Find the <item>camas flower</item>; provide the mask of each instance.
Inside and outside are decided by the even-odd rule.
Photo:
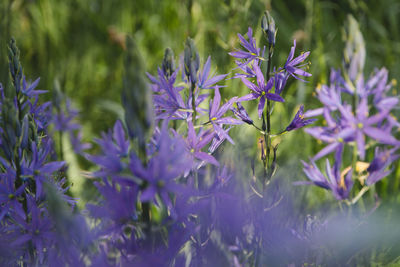
[[[326,176],[319,170],[314,161],[309,164],[303,161],[302,160],[304,168],[303,170],[307,177],[311,180],[313,184],[328,190],[331,190],[336,199],[341,200],[348,198],[350,192],[354,183],[352,180],[352,169],[347,167],[341,174],[340,169],[342,162],[343,144],[337,148],[336,154],[335,163],[332,169],[328,159],[326,159]],[[299,182],[295,184],[308,184],[310,183],[304,182]]]
[[[128,220],[136,219],[136,202],[138,191],[138,187],[127,186],[119,185],[113,182],[111,184],[107,179],[103,179],[103,183],[95,183],[95,185],[101,194],[104,198],[100,205],[94,205],[88,204],[87,207],[92,215],[96,218],[101,219],[110,219],[112,223],[109,227],[108,231],[120,231],[124,230],[120,227]]]
[[[52,223],[50,219],[46,215],[43,209],[38,207],[37,204],[33,198],[27,195],[27,201],[30,220],[29,223],[23,218],[19,216],[14,216],[17,223],[21,228],[21,234],[17,235],[14,241],[9,245],[16,249],[27,246],[30,242],[34,246],[39,262],[42,264],[45,256],[44,248],[51,247],[51,245],[55,240],[55,233],[53,232]],[[28,249],[25,250],[28,252]]]
[[[51,149],[51,145],[49,142],[42,145],[42,147],[38,147],[36,143],[32,142],[31,148],[32,154],[31,158],[24,158],[21,163],[21,177],[31,177],[35,181],[36,187],[36,198],[37,200],[43,197],[43,184],[53,173],[57,171],[65,165],[65,161],[58,161],[48,162],[48,157],[50,153]]]
[[[260,57],[260,48],[257,48],[255,39],[253,36],[253,32],[251,27],[248,28],[247,36],[249,40],[248,42],[241,34],[238,34],[239,39],[241,44],[245,49],[247,51],[241,50],[229,53],[229,56],[230,55],[236,58],[245,60],[245,63],[242,64],[245,65],[255,59],[259,59]]]
[[[198,83],[198,87],[201,89],[214,89],[214,87],[222,87],[220,86],[215,86],[215,84],[224,79],[227,75],[227,74],[218,75],[210,78],[211,79],[208,78],[210,73],[211,57],[209,56],[205,64],[204,65],[202,72],[199,75]]]
[[[258,113],[260,118],[261,118],[264,108],[266,100],[267,99],[274,101],[280,102],[284,102],[283,98],[277,94],[269,93],[274,84],[274,80],[275,79],[271,78],[266,85],[265,83],[264,76],[260,68],[257,64],[253,64],[253,68],[256,74],[257,81],[257,85],[253,84],[253,83],[242,77],[241,80],[248,88],[253,91],[249,94],[241,97],[237,100],[238,102],[245,101],[253,100],[258,98],[260,99],[258,107]]]
[[[387,167],[393,162],[400,158],[400,155],[396,154],[394,154],[398,149],[398,147],[392,149],[380,151],[377,147],[375,151],[375,156],[374,158],[367,169],[369,175],[366,180],[366,184],[369,186],[379,181],[391,173],[391,170],[386,170]]]
[[[128,157],[129,147],[130,149],[130,143],[126,135],[125,131],[121,122],[117,121],[115,124],[112,133],[110,130],[107,134],[102,132],[102,138],[94,140],[100,145],[102,151],[102,155],[86,155],[86,158],[94,163],[100,167],[100,169],[92,174],[96,177],[105,178],[111,176],[115,179],[123,178],[119,173],[126,167],[126,163],[123,162],[123,159]]]
[[[157,151],[149,161],[146,166],[143,165],[141,160],[133,153],[131,154],[130,161],[130,168],[133,174],[147,184],[146,188],[141,193],[140,199],[144,202],[149,202],[153,201],[157,204],[156,195],[158,194],[164,203],[168,208],[172,208],[172,203],[169,196],[169,193],[177,193],[181,187],[175,180],[177,178],[189,169],[190,169],[190,159],[187,154],[185,147],[184,141],[178,136],[171,137],[168,132],[167,125],[167,121],[165,121],[158,137],[157,144],[158,144]]]
[[[29,98],[30,98],[36,95],[45,93],[48,91],[44,90],[35,90],[35,89],[39,83],[40,79],[41,78],[36,79],[34,82],[29,85],[28,84],[26,81],[26,79],[24,75],[23,77],[22,84],[22,88],[21,92]]]
[[[213,139],[214,135],[214,133],[210,131],[204,131],[197,135],[193,125],[191,121],[189,121],[188,124],[188,134],[186,140],[188,151],[190,156],[199,160],[208,162],[217,166],[219,166],[219,164],[217,160],[211,155],[205,152],[202,152],[201,149],[205,146]]]
[[[304,105],[301,105],[299,109],[291,123],[289,124],[285,130],[286,131],[290,131],[298,129],[303,127],[316,121],[316,119],[311,119],[305,120],[304,117]]]
[[[277,72],[274,77],[275,85],[275,93],[279,95],[280,95],[284,88],[288,79],[289,75],[287,73],[281,72]],[[275,68],[274,71],[275,73]]]
[[[221,100],[221,96],[217,87],[215,90],[214,100],[210,100],[209,115],[209,120],[210,122],[213,126],[216,133],[220,136],[222,136],[232,143],[234,143],[232,139],[229,136],[223,129],[221,126],[222,125],[226,124],[231,125],[235,125],[242,124],[243,122],[236,119],[234,119],[230,117],[222,117],[230,108],[232,105],[237,99],[236,97],[233,98],[219,108],[219,107]]]
[[[244,107],[242,106],[240,102],[236,102],[237,108],[233,107],[231,107],[231,109],[234,113],[236,117],[240,119],[244,122],[248,124],[253,124],[253,121],[252,121]]]
[[[294,40],[294,44],[290,52],[287,60],[284,66],[284,69],[292,76],[296,79],[303,81],[305,81],[295,75],[305,76],[303,77],[308,77],[312,76],[311,74],[303,70],[302,68],[308,65],[307,63],[300,65],[299,64],[301,63],[309,56],[310,52],[306,52],[295,58],[294,59],[294,54],[296,46],[296,40]]]
[[[351,129],[342,127],[341,125],[332,128],[326,127],[312,127],[305,129],[305,132],[322,141],[329,144],[316,154],[313,158],[314,162],[315,161],[331,153],[344,143],[353,142],[355,138]]]
[[[339,106],[338,107],[341,114],[348,124],[347,128],[350,133],[354,136],[356,141],[359,154],[361,159],[364,159],[365,155],[365,135],[367,135],[375,140],[379,141],[381,143],[391,145],[399,145],[400,142],[396,139],[389,133],[376,127],[373,127],[373,125],[381,122],[388,116],[388,112],[381,112],[374,115],[368,118],[368,104],[366,98],[362,98],[357,108],[356,115],[353,115],[349,107]]]
[[[15,171],[9,167],[8,167],[6,171],[0,175],[0,208],[1,206],[0,215],[0,221],[4,220],[3,219],[8,213],[13,212],[17,213],[20,216],[24,218],[25,214],[20,203],[19,203],[18,199],[23,193],[27,184],[22,184],[19,188],[15,188]]]

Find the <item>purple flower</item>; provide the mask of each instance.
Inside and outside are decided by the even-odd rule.
[[[248,29],[247,36],[249,40],[248,42],[241,34],[238,34],[239,39],[241,44],[245,49],[247,51],[241,50],[233,52],[230,52],[229,55],[233,56],[233,57],[245,60],[245,61],[244,65],[248,64],[250,61],[261,58],[260,57],[260,48],[257,48],[255,38],[253,38],[253,32],[251,28],[250,26]]]
[[[379,181],[391,173],[391,170],[385,171],[385,170],[390,164],[398,159],[399,159],[400,155],[396,154],[393,153],[399,149],[397,148],[386,150],[381,151],[377,147],[375,151],[375,156],[374,158],[367,169],[369,173],[369,175],[366,180],[366,184],[369,186]]]
[[[102,132],[102,139],[98,139],[94,140],[100,145],[102,151],[102,155],[86,155],[86,158],[94,163],[100,167],[101,169],[92,174],[96,177],[106,178],[111,176],[115,179],[123,179],[126,177],[119,173],[128,166],[124,161],[128,156],[130,147],[130,143],[126,135],[125,131],[121,122],[117,121],[115,124],[112,132],[110,131],[106,134]]]
[[[253,63],[253,68],[256,74],[257,81],[257,85],[256,85],[244,78],[241,78],[242,82],[250,89],[254,92],[242,97],[237,100],[238,102],[245,101],[253,100],[258,98],[260,99],[258,107],[258,112],[260,119],[265,106],[266,98],[273,101],[284,102],[283,98],[277,94],[270,93],[274,83],[274,79],[272,77],[266,85],[265,82],[264,77],[259,66]]]
[[[214,135],[215,134],[210,131],[204,131],[197,135],[195,131],[194,127],[191,121],[189,121],[188,124],[188,135],[186,139],[186,140],[188,151],[192,158],[195,158],[199,160],[208,162],[217,166],[219,166],[219,164],[217,160],[211,155],[205,152],[202,152],[201,149],[205,146],[213,139]]]
[[[78,113],[79,112],[71,107],[71,102],[68,98],[66,101],[66,110],[65,114],[60,108],[59,113],[58,113],[54,116],[53,121],[55,130],[59,131],[63,131],[76,130],[80,129],[80,125],[72,121],[77,117]]]
[[[287,60],[284,66],[284,69],[292,76],[296,79],[303,81],[305,81],[295,75],[300,75],[305,77],[309,77],[313,75],[303,70],[302,68],[308,65],[307,63],[300,65],[299,64],[303,62],[309,55],[310,53],[309,51],[301,54],[301,55],[295,58],[294,59],[294,54],[296,46],[296,40],[294,40],[294,44],[290,52]]]
[[[275,85],[275,93],[279,95],[280,95],[284,88],[288,79],[289,75],[287,73],[281,72],[277,72],[274,77]],[[275,70],[274,71],[275,73]]]
[[[335,163],[332,169],[328,159],[326,159],[326,176],[319,170],[314,161],[311,161],[311,164],[307,164],[307,163],[303,161],[304,170],[303,170],[306,175],[314,184],[327,190],[331,190],[336,199],[341,200],[348,198],[350,192],[354,183],[352,180],[352,169],[347,169],[342,173],[340,173],[340,169],[342,162],[343,145],[337,149],[336,154]],[[310,184],[307,182],[300,182],[296,184]]]
[[[388,112],[381,112],[374,115],[368,118],[368,104],[366,98],[362,98],[357,108],[356,115],[354,116],[351,111],[349,107],[338,106],[339,110],[344,118],[348,124],[347,128],[350,133],[354,136],[356,141],[359,154],[362,160],[365,156],[365,134],[372,138],[384,144],[393,145],[399,145],[400,142],[396,139],[389,133],[385,131],[375,127],[373,125],[381,122],[388,116]]]
[[[219,75],[212,77],[209,79],[208,79],[210,71],[211,59],[211,57],[209,56],[204,66],[202,71],[199,75],[198,86],[200,89],[213,89],[214,85],[215,84],[224,79],[227,75],[228,74]],[[219,86],[217,87],[222,87],[220,86]]]
[[[224,167],[218,169],[218,173],[216,176],[216,178],[212,187],[216,189],[219,189],[224,187],[225,186],[226,186],[233,176],[233,173],[231,173],[226,165],[222,166]]]
[[[329,144],[315,155],[313,158],[314,162],[319,159],[336,150],[340,146],[344,143],[346,143],[356,140],[351,129],[339,125],[331,128],[327,127],[312,127],[305,129],[305,132],[322,141]]]
[[[286,131],[290,131],[298,129],[303,127],[316,121],[316,119],[310,119],[306,120],[305,121],[303,111],[304,113],[304,105],[301,105],[299,109],[291,123],[289,124],[285,130]]]
[[[210,99],[209,116],[209,120],[210,122],[213,126],[215,131],[218,135],[223,136],[229,140],[233,145],[233,141],[222,128],[221,125],[226,124],[231,125],[235,125],[242,124],[243,122],[236,119],[234,119],[230,117],[222,117],[230,108],[232,105],[237,99],[236,97],[233,98],[219,108],[221,100],[221,96],[217,87],[215,90],[214,100],[213,98],[212,102]]]
[[[22,228],[21,234],[17,235],[15,239],[10,245],[11,247],[16,248],[27,246],[29,242],[34,246],[39,262],[42,263],[45,256],[44,248],[51,247],[51,245],[54,241],[55,237],[52,227],[52,223],[49,219],[44,212],[44,209],[39,208],[35,200],[31,197],[27,197],[27,200],[30,220],[28,224],[24,218],[17,216],[14,218],[19,226]],[[25,251],[28,251],[27,247]]]
[[[166,90],[166,88],[174,87],[173,86],[175,82],[179,69],[175,70],[170,77],[167,75],[162,68],[158,68],[158,79],[150,74],[146,73],[147,76],[152,83],[151,86],[153,92],[161,93]],[[179,91],[183,89],[183,87],[177,87],[176,89]]]
[[[326,85],[322,85],[318,86],[316,90],[317,92],[317,96],[321,103],[327,108],[331,111],[333,111],[337,110],[338,106],[342,104],[341,93],[343,89],[344,88],[340,86],[337,81],[334,82],[333,83],[331,79],[331,84],[329,87]]]
[[[158,149],[156,153],[148,162],[146,166],[144,166],[139,158],[133,153],[131,155],[130,164],[130,168],[133,174],[147,183],[146,187],[141,193],[140,199],[144,202],[148,202],[153,201],[157,204],[156,195],[157,193],[168,208],[173,206],[168,193],[178,193],[181,187],[175,180],[177,178],[190,168],[190,159],[187,154],[184,142],[180,137],[176,136],[171,138],[168,132],[167,125],[167,121],[165,121],[157,141]]]
[[[245,73],[235,73],[233,77],[234,78],[251,78],[256,77],[256,74],[252,67],[248,66],[250,65],[245,65],[243,64],[239,61],[235,61],[235,62],[238,66],[238,68],[242,70]],[[254,62],[253,64],[259,65],[259,60],[254,60]]]
[[[46,130],[47,130],[48,123],[51,121],[51,113],[50,109],[51,105],[51,102],[46,102],[40,105],[38,104],[38,100],[39,100],[37,95],[33,96],[34,101],[27,101],[26,103],[29,105],[30,111],[29,111],[33,118],[38,128],[38,132],[42,132]]]
[[[119,231],[124,230],[120,227],[127,221],[136,219],[136,203],[138,192],[137,187],[118,185],[113,182],[110,184],[107,179],[103,179],[103,183],[95,183],[95,185],[101,194],[104,198],[101,205],[89,205],[87,206],[92,215],[96,218],[103,219],[110,219],[113,224],[111,225],[109,230],[115,230]]]
[[[216,150],[225,140],[226,139],[232,143],[233,141],[228,134],[232,126],[230,126],[225,129],[222,126],[221,131],[223,132],[222,134],[217,132],[217,134],[212,141],[212,142],[208,150],[210,153],[214,153]]]
[[[21,171],[22,177],[31,177],[35,181],[36,187],[36,198],[37,200],[43,197],[43,184],[53,173],[57,171],[65,165],[65,162],[61,161],[48,162],[48,157],[51,150],[50,142],[42,144],[43,147],[37,147],[36,143],[32,142],[31,148],[32,154],[29,158],[24,158],[21,163]]]
[[[185,104],[178,90],[178,88],[174,87],[172,83],[165,83],[163,89],[162,93],[160,94],[153,95],[153,98],[157,113],[157,119],[169,117],[173,117],[174,114],[180,109],[186,109],[188,108]]]
[[[240,119],[244,122],[248,124],[253,124],[253,121],[252,121],[244,107],[242,106],[240,102],[236,102],[237,108],[231,107],[231,109],[234,113],[236,117]]]
[[[0,174],[0,204],[1,208],[0,213],[0,221],[4,220],[3,219],[8,213],[13,212],[17,213],[19,216],[24,218],[25,214],[20,203],[19,203],[18,199],[24,192],[26,185],[24,182],[19,188],[15,189],[15,171],[8,167],[5,173]]]
[[[92,147],[90,143],[83,143],[82,140],[82,133],[83,132],[79,131],[76,133],[75,133],[71,131],[69,132],[70,136],[71,145],[72,147],[74,152],[78,154],[82,154],[83,152],[84,151],[91,148]]]
[[[29,98],[30,98],[39,94],[42,94],[48,92],[45,90],[35,90],[35,89],[39,83],[40,79],[41,78],[36,79],[34,82],[29,85],[27,84],[25,76],[23,76],[22,85],[23,86],[21,92]]]

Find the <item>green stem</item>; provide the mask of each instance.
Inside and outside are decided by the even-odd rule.
[[[355,197],[351,200],[350,204],[353,205],[356,203],[357,203],[358,200],[368,191],[370,187],[366,186],[364,186]]]
[[[16,167],[16,178],[15,182],[16,188],[18,188],[22,185],[22,181],[20,177],[21,175],[21,170],[19,154],[18,149],[19,144],[17,143],[16,147],[14,152],[15,154],[14,158]],[[18,111],[18,118],[21,123],[22,121],[22,113],[20,100],[19,93],[17,95],[17,102],[16,100]]]
[[[143,202],[141,203],[142,209],[142,217],[145,224],[144,230],[146,237],[147,244],[151,245],[151,218],[150,203],[148,202]],[[146,146],[144,141],[138,141],[138,154],[145,168],[147,165],[147,159]],[[144,189],[148,186],[146,183],[141,185]]]
[[[192,102],[192,107],[193,111],[192,120],[193,125],[195,125],[196,116],[197,116],[196,112],[195,99],[195,83],[192,82],[191,85]]]
[[[59,131],[59,148],[60,158],[62,162],[64,160],[63,147],[63,136],[62,131]]]
[[[353,152],[352,165],[352,169],[353,177],[355,177],[356,172],[356,168],[358,157],[357,143],[356,142],[354,143]],[[355,86],[354,89],[354,90],[352,102],[352,108],[353,114],[355,114],[357,109],[358,101],[358,97]]]
[[[266,156],[264,160],[264,171],[263,188],[265,187],[265,183],[270,180],[271,173],[268,173],[270,167],[270,163],[271,141],[271,125],[270,112],[271,104],[269,99],[267,99],[267,103],[265,111],[265,116],[263,113],[263,123],[266,116],[266,129],[264,129],[264,137],[266,148]],[[266,77],[267,84],[270,78],[271,61],[272,53],[272,47],[269,43],[268,56],[267,69],[265,77]]]

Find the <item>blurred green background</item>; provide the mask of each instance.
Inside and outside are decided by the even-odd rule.
[[[400,31],[400,0],[371,1],[345,0],[338,1],[292,0],[263,1],[259,0],[97,0],[0,0],[0,79],[4,84],[9,80],[6,53],[6,46],[12,35],[16,39],[20,49],[25,73],[30,81],[41,76],[40,89],[52,90],[55,79],[59,81],[62,89],[80,111],[85,140],[90,140],[113,125],[120,102],[123,70],[124,38],[126,34],[134,36],[145,60],[147,71],[154,74],[161,63],[165,47],[171,47],[178,56],[183,50],[185,40],[188,35],[195,39],[203,64],[208,55],[212,56],[212,69],[221,74],[232,72],[234,61],[227,53],[239,47],[237,33],[245,34],[250,25],[255,31],[255,35],[260,45],[264,44],[259,25],[264,9],[270,10],[278,28],[274,65],[280,65],[284,63],[295,38],[298,45],[296,52],[310,50],[311,71],[313,75],[306,84],[291,80],[284,92],[286,103],[276,105],[273,123],[278,131],[286,126],[293,116],[299,104],[305,103],[306,109],[315,108],[320,105],[313,98],[312,93],[317,84],[327,82],[330,68],[338,68],[342,66],[343,37],[342,32],[348,14],[352,14],[359,22],[366,43],[367,53],[365,74],[384,66],[390,70],[390,78],[400,77]],[[293,180],[306,180],[300,170],[299,159],[306,159],[322,147],[302,131],[285,136],[279,150],[279,161],[281,166],[288,166],[286,175],[291,175]],[[257,133],[243,125],[233,130],[232,134],[244,157],[257,158]],[[228,80],[222,94],[226,98],[244,94],[247,90],[238,80]],[[324,198],[331,199],[321,189],[309,188],[305,194],[315,194],[318,198],[311,198],[311,206]],[[399,186],[397,179],[389,178],[397,183],[389,189],[396,193]],[[256,107],[246,105],[252,114],[256,119]],[[230,151],[235,149],[227,145],[225,150]]]

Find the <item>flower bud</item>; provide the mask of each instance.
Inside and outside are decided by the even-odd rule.
[[[163,72],[168,76],[166,77],[170,77],[175,70],[175,66],[174,55],[173,50],[170,48],[166,48],[163,60],[162,65]]]
[[[349,78],[354,81],[363,71],[365,63],[366,53],[365,42],[358,23],[353,16],[349,15],[348,18],[348,23],[345,29],[344,39],[346,40],[346,45],[344,51],[344,64],[345,68],[349,74]]]
[[[22,126],[22,131],[20,139],[20,145],[22,149],[28,148],[29,126],[28,114],[26,114],[23,119]]]
[[[152,132],[153,118],[152,105],[151,92],[145,79],[144,72],[144,68],[141,56],[133,39],[128,36],[126,40],[127,52],[124,61],[125,73],[123,81],[122,102],[125,112],[125,120],[130,138],[137,138],[141,147],[145,147],[146,141]]]
[[[20,63],[19,56],[19,50],[17,46],[16,47],[16,42],[14,38],[12,38],[10,42],[8,52],[9,62],[9,66],[13,84],[18,95],[21,87],[22,73],[22,67]]]
[[[269,43],[274,47],[275,45],[276,34],[277,32],[275,26],[275,22],[273,18],[268,11],[265,11],[263,18],[262,16],[261,27]]]
[[[186,41],[184,52],[184,57],[185,73],[188,78],[192,83],[196,83],[197,81],[197,72],[199,69],[199,55],[193,40],[192,39],[188,37]]]

